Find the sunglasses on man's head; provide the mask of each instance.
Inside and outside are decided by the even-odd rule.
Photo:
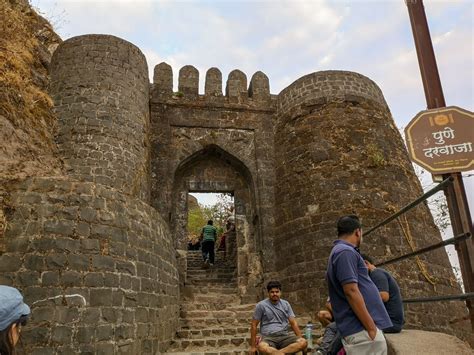
[[[22,325],[20,326],[24,326],[26,325],[28,321],[28,317],[27,315],[23,315],[23,317],[22,315],[18,321],[18,324]]]

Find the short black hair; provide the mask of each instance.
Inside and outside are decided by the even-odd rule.
[[[280,290],[281,290],[282,286],[280,282],[275,280],[273,281],[269,281],[267,285],[267,290],[269,293],[271,289],[276,288]]]
[[[361,256],[363,259],[364,260],[365,260],[372,264],[375,264],[373,258],[366,254],[361,254]]]
[[[209,225],[213,225],[213,220],[208,220],[207,224]]]
[[[349,235],[353,233],[356,229],[360,229],[361,228],[361,224],[358,216],[354,215],[348,215],[341,217],[337,222],[337,234],[338,236]]]

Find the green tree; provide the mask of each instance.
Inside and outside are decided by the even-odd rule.
[[[234,205],[233,198],[230,194],[220,193],[217,197],[217,202],[213,205],[203,207],[203,212],[207,219],[213,219],[214,225],[217,229],[219,234],[224,232],[226,223],[229,217],[234,214]]]
[[[216,227],[219,235],[225,231],[225,226],[228,218],[234,214],[234,207],[233,198],[230,194],[220,193],[217,197],[217,202],[213,205],[204,205],[197,203],[189,203],[187,230],[189,239],[192,240],[199,237],[203,226],[206,225],[209,219],[213,220],[215,228]]]
[[[191,236],[199,236],[202,228],[207,222],[206,218],[203,212],[200,207],[199,205],[197,208],[194,208],[188,211],[188,222],[187,226],[188,234]]]

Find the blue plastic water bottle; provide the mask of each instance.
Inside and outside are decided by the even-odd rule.
[[[305,329],[305,337],[307,341],[307,345],[308,349],[312,349],[313,347],[312,332],[313,328],[313,324],[310,322],[308,322]]]

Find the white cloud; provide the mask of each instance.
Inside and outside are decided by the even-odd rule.
[[[78,35],[91,33],[110,34],[126,38],[133,32],[135,32],[142,26],[153,21],[153,7],[159,3],[152,0],[141,0],[137,1],[121,0],[99,0],[101,1],[89,0],[74,1],[66,0],[33,0],[33,5],[42,9],[56,13],[60,12],[60,16],[65,17],[63,27],[59,29],[60,35],[65,38]]]

